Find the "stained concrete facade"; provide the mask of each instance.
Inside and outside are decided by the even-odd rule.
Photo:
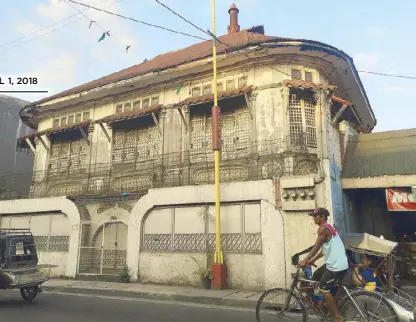
[[[214,195],[209,111],[213,100],[204,92],[211,83],[211,58],[202,58],[175,67],[41,102],[34,107],[40,112],[39,133],[34,139],[36,150],[35,164],[36,176],[32,186],[32,196],[61,197],[32,199],[27,210],[22,209],[26,201],[8,201],[5,208],[0,203],[0,215],[19,214],[23,212],[61,211],[70,219],[71,227],[65,256],[44,259],[59,263],[67,276],[82,274],[116,275],[126,264],[133,279],[148,282],[193,285],[200,283],[194,258],[205,265],[213,251],[214,230],[212,220]],[[343,201],[339,183],[339,174],[343,147],[351,129],[370,128],[375,125],[371,109],[351,59],[343,53],[329,46],[324,51],[319,45],[289,41],[285,45],[266,48],[262,45],[247,47],[250,58],[235,52],[219,55],[218,64],[222,114],[221,209],[222,245],[229,273],[228,280],[229,288],[260,289],[286,286],[290,281],[290,256],[314,243],[316,228],[307,213],[318,206],[327,207],[333,214],[330,219],[341,230],[347,230],[348,220],[341,210]],[[112,123],[100,121],[112,115],[145,122],[147,132],[143,137],[141,127],[135,133],[134,169],[124,166],[129,151],[118,154],[118,150],[129,146],[128,140],[117,146],[119,133],[128,132],[121,118]],[[67,159],[60,156],[60,168],[55,162],[56,141],[72,146],[76,136],[79,154],[73,156],[80,168],[67,167],[69,175],[52,176],[52,170],[58,173]],[[136,103],[152,107],[162,106],[157,113],[122,112]],[[81,122],[74,129],[83,128],[71,138],[64,138],[66,132],[75,130],[67,123],[77,119]],[[333,72],[341,66],[347,69],[344,73]],[[139,141],[146,138],[148,142],[139,148]],[[69,209],[60,209],[60,201]]]

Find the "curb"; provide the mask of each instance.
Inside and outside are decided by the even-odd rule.
[[[83,294],[100,295],[118,297],[124,297],[142,299],[165,301],[183,302],[201,304],[223,306],[246,308],[255,309],[256,305],[256,302],[252,300],[247,300],[231,299],[210,297],[196,296],[198,297],[174,294],[147,293],[143,292],[119,291],[118,290],[82,288],[70,287],[63,287],[43,286],[43,290],[46,292],[56,292],[72,294]]]

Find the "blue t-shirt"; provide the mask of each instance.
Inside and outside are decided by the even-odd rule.
[[[381,283],[379,278],[374,270],[370,269],[361,269],[360,271],[360,275],[365,283],[364,289],[368,290],[373,291],[379,290],[381,287]]]

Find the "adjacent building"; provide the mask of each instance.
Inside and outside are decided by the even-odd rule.
[[[19,113],[25,105],[30,103],[17,98],[3,95],[0,95],[0,147],[1,151],[0,156],[0,200],[20,197],[28,197],[30,188],[34,161],[34,155],[29,150],[25,149],[16,148],[16,143],[17,139],[25,135],[32,135],[35,131],[28,126],[24,124],[20,118]]]
[[[411,191],[416,188],[416,129],[408,129],[356,135],[348,142],[341,179],[344,192],[345,214],[350,220],[348,230],[356,232],[365,232],[399,242],[396,260],[396,268],[401,280],[410,279],[413,283],[416,278],[416,194]]]
[[[39,130],[36,134],[24,137],[19,142],[20,146],[33,145],[36,153],[30,199],[5,201],[0,204],[1,226],[29,226],[35,234],[42,253],[42,260],[59,264],[55,274],[73,276],[80,274],[117,274],[126,264],[134,279],[149,282],[199,285],[194,258],[205,264],[215,247],[213,152],[211,148],[212,66],[212,42],[205,41],[180,50],[163,54],[142,63],[27,105],[21,114],[23,122]],[[335,47],[316,41],[267,36],[263,25],[240,30],[237,7],[233,5],[229,10],[230,22],[228,34],[218,37],[218,84],[221,113],[221,214],[222,246],[228,271],[228,287],[258,289],[285,285],[290,279],[290,255],[314,243],[316,228],[306,213],[318,206],[327,207],[333,215],[331,219],[341,231],[348,225],[342,209],[341,164],[348,138],[359,132],[370,132],[377,123],[352,58]]]

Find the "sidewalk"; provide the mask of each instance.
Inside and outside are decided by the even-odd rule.
[[[159,300],[163,300],[187,302],[202,304],[232,306],[250,308],[254,309],[258,300],[262,293],[257,291],[221,290],[206,290],[201,288],[182,286],[173,286],[133,283],[119,283],[113,282],[91,281],[68,280],[62,279],[52,279],[43,284],[44,291],[49,291],[69,293],[96,294],[107,296],[112,296]]]

